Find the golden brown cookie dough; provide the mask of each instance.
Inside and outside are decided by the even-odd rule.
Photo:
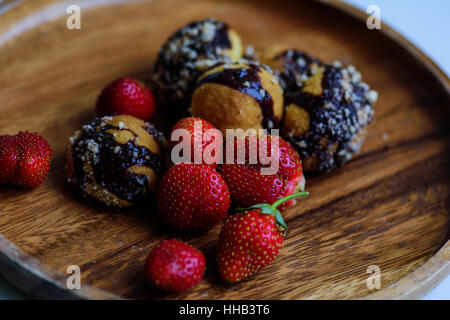
[[[69,182],[81,191],[84,195],[98,200],[110,206],[125,207],[133,204],[156,191],[157,184],[164,170],[164,161],[163,146],[165,142],[164,137],[152,125],[134,117],[126,115],[97,118],[91,123],[82,127],[70,140],[70,144],[67,150],[66,176]]]
[[[189,100],[192,87],[200,75],[209,69],[221,63],[228,63],[242,59],[242,47],[241,40],[238,34],[226,24],[213,18],[191,23],[176,31],[163,45],[160,50],[153,72],[153,79],[157,90],[158,96],[164,100],[169,108],[173,109],[177,119],[187,114],[186,113],[190,103]]]
[[[242,61],[238,63],[220,65],[207,72],[200,77],[193,93],[190,111],[193,116],[200,117],[210,122],[225,133],[225,129],[269,129],[276,128],[282,119],[283,111],[283,94],[277,78],[267,67],[258,64]]]

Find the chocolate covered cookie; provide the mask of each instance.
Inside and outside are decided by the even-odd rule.
[[[280,78],[280,82],[284,90],[285,106],[285,112],[281,132],[282,136],[292,144],[303,160],[303,166],[305,170],[310,171],[327,172],[347,162],[355,153],[359,152],[364,136],[366,126],[372,122],[374,114],[373,105],[377,101],[378,93],[370,89],[369,85],[363,82],[361,74],[352,65],[344,67],[338,62],[331,64],[325,63],[298,50],[286,50],[280,52],[272,51],[272,55],[266,54],[263,60],[275,69]]]
[[[124,207],[130,206],[155,192],[158,182],[164,171],[165,167],[163,148],[165,141],[163,135],[155,129],[153,125],[128,115],[97,118],[89,124],[84,126],[71,137],[67,153],[66,175],[69,182],[85,195],[98,200],[110,206]]]
[[[213,19],[208,19],[191,23],[176,31],[162,46],[159,52],[153,71],[153,79],[160,99],[164,100],[173,113],[174,117],[177,118],[187,115],[187,109],[190,103],[190,91],[200,75],[209,69],[220,63],[227,63],[239,60],[242,56],[242,47],[241,40],[238,34],[226,24],[220,21]]]

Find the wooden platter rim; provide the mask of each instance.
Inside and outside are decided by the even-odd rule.
[[[20,249],[0,234],[0,272],[5,278],[24,291],[38,298],[87,299],[125,299],[101,289],[92,288],[86,285],[79,290],[68,290],[66,286],[66,276],[60,272],[53,270],[36,258]],[[436,286],[450,273],[450,239],[441,248],[437,253],[418,268],[387,287],[361,298],[362,299],[419,299]],[[381,29],[374,32],[380,32],[389,39],[399,45],[415,59],[418,64],[423,66],[443,88],[450,99],[450,80],[444,71],[429,57],[411,42],[383,22]],[[359,9],[349,4],[336,0],[327,1],[319,0],[322,4],[330,6],[352,17],[364,22],[368,15]]]
[[[411,273],[401,278],[396,282],[385,288],[363,297],[362,300],[395,299],[419,299],[438,285],[446,276],[450,274],[450,241],[447,242],[436,254],[417,269]]]
[[[61,294],[60,299],[124,299],[121,297],[110,293],[104,290],[92,288],[89,286],[84,286],[79,290],[68,290],[65,283],[66,276],[49,268],[39,260],[28,254],[0,235],[0,273],[11,282],[22,290],[38,298],[55,298],[55,291]],[[398,281],[385,288],[361,298],[363,300],[396,299],[419,299],[439,284],[450,272],[450,241],[448,241],[436,254],[416,270],[398,280]],[[29,281],[23,281],[24,278]]]
[[[417,269],[385,288],[361,298],[362,300],[369,299],[419,299],[438,285],[444,278],[450,274],[450,241],[449,239],[436,254]],[[442,69],[428,56],[420,49],[410,41],[394,29],[385,23],[381,21],[381,30],[379,30],[382,34],[398,44],[424,66],[443,87],[450,99],[450,79]],[[367,19],[368,15],[363,11],[351,5],[338,0],[324,1],[326,0],[320,0],[321,2],[345,13],[363,22]]]
[[[121,299],[121,297],[100,289],[91,288],[90,286],[83,286],[78,290],[71,290],[67,289],[66,282],[67,276],[57,271],[53,270],[36,258],[16,246],[0,234],[0,274],[23,291],[37,298],[48,299],[54,299],[57,293],[59,299]]]

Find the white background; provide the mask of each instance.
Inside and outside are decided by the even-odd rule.
[[[420,48],[428,55],[449,75],[450,71],[450,23],[449,19],[450,7],[450,0],[445,0],[345,0],[348,2],[360,8],[365,11],[368,6],[372,4],[376,4],[380,7],[382,20],[401,33]],[[0,277],[0,299],[19,299],[28,297]],[[427,295],[423,299],[446,299],[450,300],[450,275],[445,280]]]

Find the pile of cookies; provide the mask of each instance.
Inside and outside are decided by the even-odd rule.
[[[360,149],[364,136],[364,128],[373,121],[373,105],[376,101],[378,94],[362,81],[362,76],[352,65],[344,67],[338,61],[329,64],[296,49],[274,47],[255,50],[251,46],[244,51],[240,37],[236,32],[224,23],[213,19],[208,19],[203,21],[192,23],[175,32],[161,48],[153,71],[153,78],[158,95],[165,103],[175,117],[182,117],[187,115],[198,116],[208,121],[221,130],[240,128],[245,129],[280,129],[282,137],[289,141],[300,155],[303,161],[304,169],[308,171],[327,172],[347,162]]]

